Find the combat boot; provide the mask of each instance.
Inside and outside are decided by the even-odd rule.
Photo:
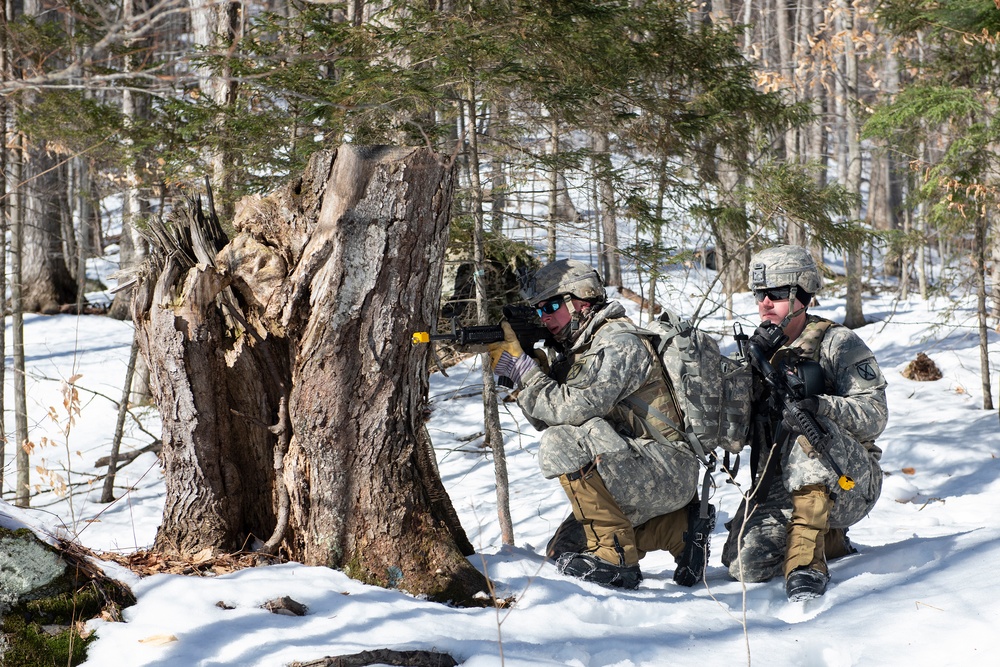
[[[576,518],[575,514],[570,514],[558,527],[546,546],[546,556],[554,561],[565,553],[579,553],[587,550],[587,540],[583,524]]]
[[[672,579],[681,586],[691,587],[704,580],[705,571],[710,552],[710,538],[716,524],[716,510],[714,505],[707,504],[707,517],[701,517],[701,504],[696,499],[686,507],[687,521],[687,530],[684,535],[684,549],[677,561],[677,565]]]
[[[626,588],[635,588],[643,578],[638,565],[639,556],[633,527],[605,486],[595,466],[590,464],[579,472],[563,475],[559,479],[572,504],[575,519],[582,525],[587,544],[585,552],[579,553],[566,552],[557,557],[557,569],[562,573],[604,585]]]
[[[824,538],[825,546],[825,556],[828,561],[858,552],[852,544],[847,533],[848,528],[831,528],[827,532]]]
[[[638,564],[626,565],[621,557],[617,565],[604,560],[590,553],[572,553],[568,552],[561,555],[556,562],[557,572],[606,586],[628,589],[634,589],[638,587],[643,578]]]
[[[828,574],[817,570],[803,567],[791,572],[786,579],[785,585],[787,599],[792,602],[804,601],[820,597],[825,593],[829,578]]]
[[[825,485],[810,485],[792,492],[793,513],[787,528],[787,541],[784,571],[786,580],[786,595],[790,601],[800,601],[822,596],[825,592],[829,577],[825,556],[825,535],[829,526],[829,514],[833,504]]]

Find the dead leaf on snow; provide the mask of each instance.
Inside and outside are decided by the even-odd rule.
[[[165,645],[177,641],[177,636],[170,634],[161,634],[157,635],[153,635],[139,640],[139,643],[147,644],[153,646]]]

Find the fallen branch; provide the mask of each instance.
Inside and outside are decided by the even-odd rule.
[[[117,458],[117,467],[119,468],[137,458],[147,452],[153,452],[159,454],[162,448],[162,442],[158,440],[137,450],[120,454]],[[95,460],[94,467],[103,467],[109,465],[111,458],[110,456],[105,456]]]
[[[401,667],[456,667],[458,663],[449,654],[424,650],[402,651],[387,649],[378,649],[350,655],[330,657],[304,663],[294,662],[288,667],[363,667],[371,665],[389,665]]]

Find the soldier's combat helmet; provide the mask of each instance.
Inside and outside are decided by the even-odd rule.
[[[602,304],[606,299],[604,284],[597,272],[586,263],[571,259],[565,259],[550,263],[528,276],[522,284],[522,296],[532,305],[537,305],[561,295],[570,294],[578,299]]]
[[[808,304],[808,299],[801,298],[804,292],[810,298],[822,288],[822,279],[817,266],[810,252],[805,247],[790,245],[782,245],[762,250],[751,258],[749,278],[749,287],[754,291],[773,288],[797,286],[801,301]]]

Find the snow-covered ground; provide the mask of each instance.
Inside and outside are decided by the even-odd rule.
[[[222,667],[275,666],[380,648],[446,651],[467,667],[549,665],[601,666],[761,664],[770,667],[808,665],[996,665],[995,634],[1000,615],[1000,442],[997,411],[983,411],[973,304],[904,302],[881,296],[864,302],[870,324],[858,331],[875,352],[889,383],[890,422],[879,443],[887,476],[882,498],[869,517],[850,531],[859,553],[831,563],[833,580],[826,596],[806,603],[787,603],[781,581],[744,586],[729,579],[719,560],[726,521],[738,504],[738,490],[719,477],[713,501],[720,509],[706,585],[687,590],[672,583],[673,562],[669,554],[653,553],[641,562],[645,578],[638,591],[615,591],[562,576],[540,555],[549,536],[570,510],[557,482],[544,480],[537,470],[537,435],[511,403],[502,404],[516,547],[502,547],[496,512],[492,460],[481,448],[481,401],[475,390],[481,374],[474,359],[432,377],[430,429],[444,481],[477,553],[471,560],[495,581],[498,597],[516,597],[513,607],[505,610],[452,608],[357,582],[334,570],[290,564],[250,569],[211,578],[162,574],[140,579],[115,565],[109,569],[131,584],[139,603],[125,611],[126,623],[92,622],[98,638],[90,650],[88,666]],[[60,498],[50,492],[33,497],[30,518],[48,530],[75,533],[88,548],[128,552],[152,544],[162,507],[164,486],[155,455],[143,454],[119,472],[118,502],[99,506],[100,482],[89,491],[76,485],[103,471],[92,464],[110,448],[131,338],[131,325],[100,317],[28,317],[25,326],[33,483],[44,489],[65,481],[77,492]],[[920,384],[899,374],[918,352],[926,352],[941,368],[943,379]],[[275,615],[258,606],[283,595],[309,606],[304,617]],[[78,374],[80,409],[69,429],[63,382]],[[129,419],[123,450],[140,448],[152,439]],[[746,328],[755,326],[753,299],[743,295],[734,304]],[[842,321],[843,300],[824,296],[817,313]],[[1000,335],[991,332],[992,378],[999,376]],[[13,483],[12,438],[7,445],[5,500]],[[140,414],[146,431],[159,434],[157,415],[148,410]],[[13,426],[11,370],[7,370],[7,427]],[[731,331],[731,324],[719,319],[705,323],[714,331]],[[936,306],[956,307],[943,325]]]

